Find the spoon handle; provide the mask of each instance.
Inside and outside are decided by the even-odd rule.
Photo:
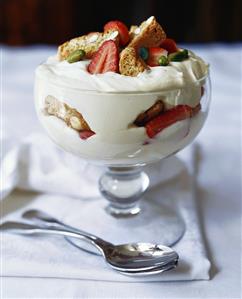
[[[7,221],[9,222],[5,222],[0,225],[0,230],[3,231],[10,232],[18,234],[49,234],[60,235],[73,238],[84,240],[96,247],[103,255],[103,249],[105,245],[109,244],[109,243],[95,236],[85,232],[78,232],[61,228],[55,227],[47,227],[39,226],[34,224],[19,222]]]
[[[58,219],[47,213],[37,209],[28,209],[30,210],[26,210],[22,215],[22,218],[27,219],[27,220],[35,223],[35,224],[43,226],[47,228],[62,228],[65,230],[71,231],[83,234],[88,234],[85,232],[75,227],[73,227],[67,224],[62,222]],[[93,254],[97,254],[100,255],[100,250],[97,251],[90,248],[86,248],[86,246],[80,246],[71,240],[71,238],[66,237],[66,240],[72,244],[74,246],[78,247],[78,248]],[[102,244],[103,244],[107,245],[107,241],[102,240]],[[100,238],[99,237],[99,242],[101,242]],[[110,242],[109,245],[111,245]]]
[[[73,231],[74,232],[80,233],[85,235],[89,235],[88,233],[76,228],[66,224],[57,219],[50,215],[46,213],[39,210],[33,209],[32,209],[24,212],[22,215],[23,218],[29,220],[33,221],[36,223],[49,228],[62,228]]]

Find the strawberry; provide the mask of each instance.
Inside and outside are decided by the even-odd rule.
[[[167,50],[169,54],[172,53],[179,51],[178,47],[177,47],[176,43],[173,39],[167,38],[165,39],[161,42],[160,47],[161,47]]]
[[[119,21],[115,20],[117,21],[111,21],[105,24],[104,28],[104,32],[106,32],[110,30],[117,30],[119,32],[120,44],[121,46],[125,46],[129,41],[130,40],[129,31],[127,27],[123,22]]]
[[[157,47],[151,47],[147,50],[149,50],[149,56],[146,62],[149,66],[154,67],[154,66],[158,66],[160,65],[159,60],[161,56],[163,56],[167,57],[168,52],[165,49]]]
[[[93,131],[89,130],[83,130],[79,132],[79,135],[81,139],[85,140],[89,138],[90,137],[95,134]]]
[[[114,72],[118,72],[119,58],[119,53],[118,48],[116,44],[113,40],[108,40],[103,43],[98,50],[93,56],[91,61],[87,68],[88,72],[92,74],[104,73],[110,71]]]
[[[193,108],[187,105],[178,105],[163,113],[162,113],[158,116],[152,120],[148,122],[145,126],[148,137],[153,138],[153,137],[164,129],[173,124],[179,121],[183,120],[187,118],[190,118],[196,114],[201,108],[200,104],[197,105],[197,106]]]

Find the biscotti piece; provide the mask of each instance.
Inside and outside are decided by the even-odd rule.
[[[64,60],[74,51],[79,49],[84,50],[86,54],[86,58],[91,58],[94,53],[96,52],[103,42],[107,40],[111,40],[118,41],[118,35],[119,35],[118,31],[114,30],[113,31],[109,31],[104,33],[97,32],[93,32],[83,36],[72,39],[71,40],[66,42],[58,47],[58,56],[60,60]]]
[[[156,20],[154,16],[152,16],[141,24],[139,27],[135,28],[135,26],[131,27],[133,38],[130,43],[129,46],[131,46],[135,48],[144,47],[158,47],[161,43],[162,40],[166,38],[166,35],[164,31],[160,25]]]
[[[136,51],[135,48],[131,47],[127,47],[121,52],[120,57],[119,66],[119,70],[122,75],[131,76],[136,76],[146,70],[148,67],[145,63],[139,56]]]
[[[139,26],[133,25],[132,25],[129,30],[130,40],[131,42],[132,40],[135,36],[137,36],[140,31],[140,30]]]
[[[157,100],[150,108],[143,112],[138,115],[134,122],[135,125],[138,126],[143,126],[148,122],[157,116],[162,112],[163,112],[165,107],[163,101],[161,100]]]
[[[49,115],[53,115],[63,120],[70,127],[78,131],[85,130],[90,130],[90,128],[87,123],[84,119],[82,115],[76,110],[70,107],[66,104],[58,100],[54,97],[50,95],[46,97],[45,102],[45,113]]]

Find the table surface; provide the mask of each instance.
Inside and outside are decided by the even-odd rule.
[[[197,198],[202,229],[209,258],[212,264],[210,281],[173,282],[145,283],[123,283],[80,280],[2,277],[1,282],[1,298],[160,298],[241,298],[241,179],[241,109],[242,69],[242,44],[230,45],[211,44],[204,46],[188,46],[210,63],[213,92],[212,97],[211,110],[205,126],[197,139],[202,147],[202,163],[199,178],[199,188]],[[35,115],[33,101],[33,80],[35,67],[49,55],[54,53],[55,49],[43,46],[23,48],[8,48],[2,47],[1,56],[2,116],[3,134],[8,134],[12,139],[22,138],[33,132],[42,130]],[[4,214],[8,213],[22,206],[32,198],[34,194],[21,191],[15,191],[1,203],[1,207]]]

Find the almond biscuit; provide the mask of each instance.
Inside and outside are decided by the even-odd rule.
[[[113,40],[118,42],[118,35],[119,35],[118,31],[109,31],[105,33],[95,32],[93,32],[83,36],[72,39],[71,40],[64,43],[58,47],[58,56],[59,60],[64,60],[73,52],[80,49],[85,51],[86,55],[86,58],[91,58],[94,53],[95,53],[104,41],[109,40]]]
[[[131,46],[136,48],[143,47],[158,47],[161,43],[162,40],[166,38],[166,35],[164,31],[160,25],[156,20],[154,16],[151,17],[145,21],[137,28],[134,26],[131,27],[133,38],[130,43],[129,46]]]
[[[148,69],[148,67],[145,63],[139,56],[136,51],[135,48],[131,47],[127,47],[121,52],[120,57],[119,66],[119,70],[122,75],[131,76],[136,76],[140,73],[141,73],[147,69]]]
[[[84,119],[82,115],[77,110],[72,108],[66,104],[58,100],[54,97],[50,95],[46,97],[45,102],[45,113],[49,115],[53,115],[64,121],[70,127],[78,131],[85,130],[90,130],[90,128],[86,121]]]

